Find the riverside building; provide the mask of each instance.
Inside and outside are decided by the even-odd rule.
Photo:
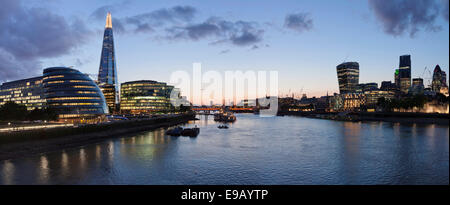
[[[108,12],[107,16],[105,28],[104,33],[102,49],[99,69],[98,78],[97,82],[105,97],[108,106],[110,111],[113,112],[117,110],[119,101],[119,93],[116,64],[114,43],[113,34],[112,21],[111,14]]]
[[[121,114],[150,114],[167,113],[174,112],[175,110],[171,103],[171,95],[172,91],[176,88],[165,83],[155,81],[147,80],[143,80],[139,81],[135,81],[127,82],[121,84],[121,97],[120,108]],[[179,98],[179,91],[175,90],[178,95],[173,97]]]
[[[53,67],[44,69],[43,81],[42,86],[45,98],[47,102],[47,106],[54,109],[58,115],[59,120],[63,122],[80,123],[97,123],[105,120],[105,115],[108,114],[108,110],[105,99],[100,89],[94,81],[90,79],[87,75],[82,73],[75,69],[63,67]]]
[[[340,93],[342,94],[347,93],[351,93],[356,91],[359,81],[359,64],[356,62],[346,62],[341,64],[336,67]]]
[[[29,111],[36,109],[42,109],[45,105],[46,100],[43,95],[42,88],[42,76],[37,77],[20,80],[9,82],[3,83],[0,87],[0,105],[2,105],[9,101],[12,101],[18,104],[25,105]]]
[[[65,67],[53,67],[44,69],[42,76],[20,80],[4,83],[0,86],[0,105],[4,104],[9,101],[13,101],[18,104],[25,105],[28,110],[47,108],[48,107],[53,108],[58,116],[60,122],[75,123],[96,123],[104,120],[108,110],[105,99],[100,89],[93,80],[86,75],[74,69]]]

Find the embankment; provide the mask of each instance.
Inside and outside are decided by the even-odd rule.
[[[449,114],[427,113],[417,113],[395,112],[358,112],[343,114],[337,113],[315,112],[298,112],[284,111],[277,114],[281,115],[285,115],[300,116],[312,118],[332,120],[360,122],[361,121],[380,121],[396,123],[407,123],[430,124],[445,125],[449,125]]]
[[[110,138],[121,137],[135,133],[152,130],[164,127],[168,127],[187,122],[195,118],[195,114],[181,114],[165,117],[113,122],[95,125],[88,125],[66,128],[61,128],[34,130],[5,133],[0,133],[0,160],[16,158],[39,153],[51,152],[67,148],[80,146],[98,142]]]

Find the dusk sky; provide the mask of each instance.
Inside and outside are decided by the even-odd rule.
[[[85,73],[98,74],[104,26],[107,10],[112,13],[118,75],[119,82],[147,79],[168,82],[172,72],[179,70],[192,71],[192,63],[201,61],[204,71],[213,70],[277,70],[279,74],[279,88],[282,93],[294,92],[317,96],[338,92],[336,66],[344,61],[357,61],[360,65],[360,82],[375,82],[379,84],[384,80],[394,80],[394,69],[398,67],[400,55],[410,54],[412,62],[412,77],[423,77],[426,85],[430,77],[428,71],[422,76],[425,66],[432,72],[437,63],[449,75],[449,41],[448,0],[339,0],[308,1],[292,0],[225,0],[217,1],[203,0],[167,1],[119,0],[115,1],[99,0],[95,1],[65,0],[0,0],[0,82],[36,76],[42,73],[42,68],[54,66],[71,66]]]

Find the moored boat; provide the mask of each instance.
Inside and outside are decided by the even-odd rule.
[[[219,125],[218,128],[221,129],[227,129],[230,128],[226,125]]]
[[[183,128],[181,127],[178,127],[171,129],[167,131],[166,132],[167,135],[174,136],[180,136],[182,134]]]
[[[183,131],[181,133],[182,136],[197,137],[200,131],[200,128],[194,127],[196,128],[187,128],[183,129]]]
[[[229,112],[222,112],[214,114],[214,119],[215,121],[224,122],[232,122],[236,121],[236,118],[233,113]]]

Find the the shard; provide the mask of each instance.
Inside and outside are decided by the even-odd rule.
[[[117,70],[116,66],[115,57],[114,45],[112,23],[111,15],[109,12],[107,15],[105,30],[104,33],[103,43],[98,76],[98,83],[105,97],[108,106],[112,114],[117,110],[118,105],[119,101],[119,92],[117,76]]]

